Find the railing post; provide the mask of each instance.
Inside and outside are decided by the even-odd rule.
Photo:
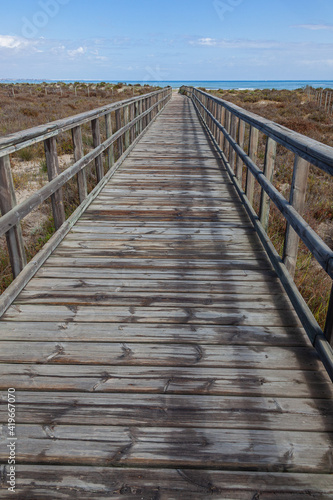
[[[111,113],[105,114],[106,139],[111,137],[113,133],[112,128],[112,117]],[[113,142],[107,150],[107,158],[108,170],[111,169],[114,164],[115,159],[114,158],[114,147]]]
[[[139,101],[136,101],[134,104],[134,116],[136,119],[139,115]],[[139,128],[140,124],[138,120],[135,125],[135,137],[137,137],[138,136],[140,131],[139,132]]]
[[[332,347],[333,347],[333,286],[332,288],[328,309],[326,320],[326,322],[324,332],[326,338]]]
[[[96,148],[101,145],[100,127],[99,122],[99,118],[92,120],[91,125],[92,129],[93,143],[93,147]],[[95,160],[95,164],[97,179],[97,184],[101,181],[104,176],[103,167],[103,156],[101,153]]]
[[[124,126],[126,126],[129,122],[129,106],[126,106],[124,109]],[[128,149],[128,148],[130,144],[130,132],[131,131],[127,130],[124,135],[125,135],[125,150]]]
[[[52,137],[44,141],[44,147],[45,151],[48,176],[49,181],[50,181],[57,177],[60,173],[57,151],[56,137]],[[51,200],[54,219],[55,228],[57,231],[65,221],[65,213],[64,209],[62,189],[60,189],[51,196]]]
[[[221,117],[220,121],[221,125],[225,128],[226,112],[225,106],[221,105]],[[224,147],[224,143],[225,137],[222,131],[220,131],[219,144],[220,149],[223,151]]]
[[[134,103],[130,105],[130,119],[131,123],[133,121],[135,116]],[[130,141],[131,145],[134,141],[135,137],[135,129],[133,124],[132,127],[130,129]]]
[[[121,117],[121,111],[122,110],[118,109],[115,111],[116,125],[117,130],[121,129],[122,128]],[[118,138],[117,141],[119,156],[122,156],[123,152],[123,138],[122,136]]]
[[[239,121],[238,139],[238,143],[242,150],[244,150],[245,130],[245,122],[242,120]],[[241,186],[242,186],[243,167],[243,163],[241,158],[237,155],[236,168],[236,177]]]
[[[72,129],[72,137],[74,149],[74,158],[75,162],[79,161],[84,155],[83,148],[82,137],[81,126],[77,126]],[[86,173],[84,169],[77,173],[77,179],[79,195],[80,203],[82,203],[86,199],[87,195],[87,190]]]
[[[290,203],[301,216],[303,214],[305,203],[307,182],[310,164],[296,154],[290,196]],[[292,277],[294,277],[296,268],[297,258],[299,243],[299,236],[289,224],[287,224],[283,257],[283,261],[286,266],[288,271]]]
[[[143,128],[145,129],[147,127],[148,123],[148,116],[147,114],[144,118],[143,123]],[[148,110],[148,99],[147,96],[144,100],[144,112]]]
[[[259,130],[252,125],[250,129],[249,148],[249,155],[250,159],[256,163],[259,138]],[[254,177],[247,168],[246,185],[246,195],[252,207],[253,204],[254,190]]]
[[[141,116],[144,111],[144,99],[142,98],[139,103],[139,116]],[[139,132],[142,133],[144,126],[144,120],[142,117],[139,121]]]
[[[16,199],[9,154],[0,158],[0,206],[1,214],[4,215],[16,206]],[[26,265],[26,257],[22,233],[20,222],[15,227],[11,228],[6,234],[6,238],[12,271],[15,279]]]
[[[267,137],[267,140],[265,154],[264,175],[272,184],[276,155],[277,148],[277,144],[271,137]],[[267,193],[262,188],[261,192],[260,213],[259,212],[260,221],[266,233],[268,229],[269,220],[270,208],[270,199]]]
[[[226,118],[226,129],[228,133],[228,135],[230,135],[232,120],[232,113],[229,111],[227,111]],[[229,161],[230,149],[230,144],[226,137],[225,138],[225,143],[224,148],[225,146],[225,152],[226,156],[228,159]]]
[[[213,101],[213,115],[216,120],[218,119],[217,112],[218,114],[218,105],[216,101]],[[219,130],[216,124],[214,122],[214,138],[217,139],[218,134],[218,130]]]
[[[235,141],[239,122],[239,118],[232,114],[231,129],[230,135]],[[235,157],[236,153],[233,147],[230,144],[229,155],[229,163],[233,171],[235,171]]]

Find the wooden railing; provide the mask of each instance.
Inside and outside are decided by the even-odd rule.
[[[161,90],[108,105],[94,110],[6,136],[0,139],[0,208],[2,216],[0,220],[0,236],[6,235],[7,246],[14,278],[24,275],[20,281],[14,284],[4,293],[0,303],[0,315],[4,312],[13,297],[58,244],[79,216],[109,179],[150,124],[162,110],[173,94],[170,86]],[[39,142],[44,142],[45,158],[49,182],[23,202],[17,206],[11,167],[10,154]],[[27,262],[20,221],[51,196],[52,208],[56,233],[39,257],[32,260],[27,266]],[[57,151],[57,135],[71,130],[74,154],[74,164],[60,173]],[[77,178],[80,206],[66,222],[62,189],[68,181],[76,176]],[[81,126],[91,122],[91,127],[93,150],[84,156]],[[97,185],[88,195],[85,169],[93,161],[95,166]],[[100,119],[104,119],[106,140],[101,143]],[[107,153],[107,173],[105,174],[103,162],[103,153]],[[114,146],[116,142],[119,158],[115,162]],[[112,123],[116,124],[116,132],[113,131]]]
[[[300,238],[328,275],[333,279],[333,252],[302,217],[305,200],[308,175],[310,164],[333,176],[333,148],[329,147],[252,113],[246,111],[238,106],[195,88],[183,86],[179,91],[190,97],[203,123],[214,142],[237,190],[243,201],[277,273],[280,278],[311,341],[316,348],[333,380],[333,352],[330,345],[333,341],[333,293],[331,297],[325,330],[322,331],[294,283],[294,278]],[[277,144],[280,144],[295,154],[295,159],[289,201],[275,188],[272,182],[277,151]],[[287,221],[283,257],[281,259],[267,234],[271,200]],[[256,165],[260,131],[266,138],[264,167],[263,171]],[[260,192],[260,207],[258,213],[253,209],[255,181],[259,184]],[[246,126],[249,134],[248,151],[244,151]],[[243,186],[243,168],[244,164],[246,168],[246,179]]]

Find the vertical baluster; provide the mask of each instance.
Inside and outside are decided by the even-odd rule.
[[[144,109],[145,103],[143,98],[140,102],[140,114],[141,116],[144,111]],[[145,119],[141,118],[140,123],[140,130],[141,134],[144,128],[144,120]]]
[[[124,125],[126,126],[129,122],[129,106],[126,106],[124,109]],[[125,150],[128,149],[128,148],[130,144],[130,132],[128,129],[125,133]]]
[[[122,128],[121,117],[121,111],[122,110],[118,109],[115,111],[116,125],[117,131]],[[122,136],[117,139],[118,151],[120,157],[123,153],[123,136]]]
[[[15,192],[11,168],[10,161],[10,157],[7,155],[0,158],[0,206],[1,214],[4,215],[17,205]],[[12,271],[15,279],[26,265],[26,257],[22,233],[20,222],[6,232],[6,238]]]
[[[264,174],[267,179],[272,183],[273,178],[277,146],[276,142],[272,138],[268,137],[267,138],[265,154]],[[268,229],[269,220],[270,208],[270,199],[267,193],[262,189],[261,194],[260,211],[259,213],[260,221],[266,233]]]
[[[325,336],[332,347],[333,347],[333,286],[332,289],[329,303],[328,310],[324,332]]]
[[[237,116],[233,115],[232,114],[231,132],[231,136],[235,141],[236,139],[237,131],[239,122],[239,118]],[[233,147],[230,145],[229,163],[233,171],[235,171],[235,159],[236,153]]]
[[[150,98],[146,97],[145,102],[145,112],[147,112],[149,108],[149,99]],[[144,128],[147,128],[149,121],[149,114],[146,114],[144,122],[145,123]]]
[[[239,123],[238,134],[238,143],[242,150],[244,150],[245,132],[245,122],[241,119]],[[243,162],[241,158],[237,155],[236,168],[236,177],[241,186],[242,186],[243,169]]]
[[[228,110],[226,110],[226,122],[225,127],[228,134],[230,133],[231,119],[231,112]],[[224,153],[227,159],[229,158],[229,143],[226,137],[224,137],[224,143],[223,150],[224,148]]]
[[[226,110],[224,106],[222,104],[221,107],[221,118],[220,122],[223,127],[225,127],[226,114]],[[219,146],[223,152],[224,146],[224,135],[222,131],[220,131],[219,144]]]
[[[105,114],[106,139],[111,137],[113,133],[112,126],[112,117],[111,113]],[[115,159],[114,158],[114,145],[113,142],[107,150],[107,158],[108,170],[111,169],[114,164]]]
[[[290,203],[301,216],[304,210],[308,177],[310,164],[296,154],[290,196]],[[294,277],[296,268],[297,258],[299,243],[299,237],[292,227],[288,223],[287,225],[283,257],[283,260],[291,276]]]
[[[209,117],[209,116],[206,110],[205,112],[205,121],[209,129],[210,122]],[[207,110],[208,110],[209,103],[208,98],[207,96],[203,96],[204,102],[204,104]]]
[[[74,151],[74,158],[75,162],[79,161],[84,155],[83,151],[83,147],[82,136],[81,126],[77,126],[72,129],[72,136]],[[84,169],[77,173],[77,178],[79,197],[81,203],[86,199],[87,195],[87,188],[86,173]]]
[[[206,114],[207,116],[206,121],[207,119],[207,123],[209,130],[211,127],[211,120],[208,112],[210,111],[210,101],[207,96],[205,99],[206,99],[206,104],[207,112]]]
[[[99,118],[92,120],[91,125],[92,129],[93,145],[94,149],[101,145],[101,140],[100,131]],[[101,181],[104,175],[103,168],[103,156],[101,153],[95,160],[95,165],[97,180],[98,184]]]
[[[251,126],[250,130],[249,147],[249,156],[252,161],[256,163],[257,157],[258,146],[259,138],[259,131],[255,127]],[[251,205],[253,205],[254,191],[254,178],[249,169],[247,169],[246,186],[246,195],[248,198]]]
[[[214,117],[217,121],[218,119],[218,105],[216,101],[214,101]],[[219,130],[215,122],[214,127],[214,138],[217,139]]]
[[[215,125],[213,120],[214,112],[214,101],[211,99],[209,99],[210,103],[210,112],[212,116],[210,119],[210,129],[213,136],[215,136]]]
[[[134,104],[133,102],[130,106],[130,120],[132,123],[135,117],[135,113]],[[133,124],[130,130],[130,141],[131,145],[134,141],[135,137],[135,128]]]
[[[211,128],[213,136],[215,137],[216,129],[216,128],[213,117],[214,119],[215,115],[215,103],[212,99],[211,102],[211,112],[212,116],[211,121]]]
[[[141,114],[143,114],[146,110],[146,98],[143,98],[141,104]],[[143,131],[145,129],[146,123],[146,119],[144,116],[141,121],[141,130]]]
[[[60,173],[57,151],[56,137],[53,137],[44,141],[44,146],[45,152],[48,177],[49,181],[50,181],[57,177]],[[51,196],[51,200],[54,219],[55,227],[56,231],[65,221],[65,214],[63,200],[62,188],[61,188]]]
[[[218,103],[217,113],[217,117],[219,124],[221,124],[222,118],[222,106]],[[217,135],[216,139],[218,146],[220,143],[221,139],[221,135],[222,133],[219,127],[217,129]]]
[[[139,115],[139,103],[137,100],[134,104],[134,115],[136,119]],[[140,124],[138,120],[135,125],[135,136],[136,138],[139,134],[139,128]]]

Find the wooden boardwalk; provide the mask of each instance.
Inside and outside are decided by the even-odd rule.
[[[36,499],[98,498],[189,499],[333,499],[333,407],[331,383],[277,278],[235,190],[202,127],[190,100],[176,94],[106,187],[4,315],[0,324],[1,346],[1,386],[4,400],[8,386],[16,389],[17,417],[17,498]],[[2,438],[2,461],[6,461],[6,438]],[[2,419],[6,422],[6,405],[2,407]],[[0,491],[1,499],[7,496],[6,487]]]

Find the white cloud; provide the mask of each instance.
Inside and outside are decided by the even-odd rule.
[[[85,54],[87,50],[86,48],[81,46],[81,47],[78,48],[73,50],[68,50],[67,52],[70,57],[73,57]]]
[[[0,49],[21,49],[28,46],[33,44],[34,42],[26,40],[26,39],[16,36],[4,35],[0,35]]]
[[[264,49],[281,48],[284,44],[277,42],[273,41],[257,40],[235,39],[228,39],[199,38],[199,39],[190,40],[189,43],[192,45],[211,46],[222,48],[233,49],[231,48],[240,49]]]
[[[329,24],[303,24],[299,25],[294,25],[290,27],[294,28],[298,28],[316,31],[319,30],[333,30],[333,25]]]
[[[218,43],[217,42],[215,39],[209,38],[201,38],[195,43],[199,45],[214,46]]]

